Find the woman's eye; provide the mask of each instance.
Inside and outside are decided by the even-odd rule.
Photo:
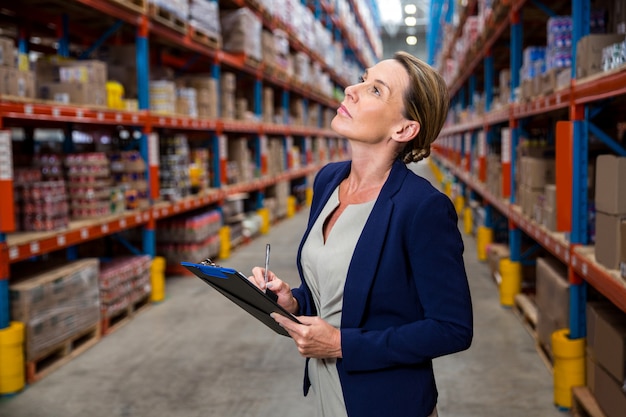
[[[359,83],[363,83],[365,81],[363,77],[361,76],[359,76],[358,81]]]

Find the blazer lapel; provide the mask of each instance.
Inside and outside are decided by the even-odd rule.
[[[375,277],[380,258],[391,220],[394,205],[392,197],[399,189],[409,170],[403,162],[397,161],[394,165],[387,181],[383,187],[357,243],[349,268],[344,291],[342,318],[342,327],[358,327],[365,310],[366,302]]]

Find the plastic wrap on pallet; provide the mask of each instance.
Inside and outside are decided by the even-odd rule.
[[[145,254],[138,256],[127,256],[114,258],[100,265],[99,287],[102,317],[109,317],[117,312],[127,308],[133,303],[146,297],[151,292],[150,277],[151,258]]]
[[[185,21],[187,21],[189,13],[189,7],[188,0],[148,0],[148,4],[153,4],[166,11],[176,16]]]
[[[43,262],[36,264],[22,265],[23,270],[16,282],[10,286],[11,316],[13,320],[25,323],[26,329],[25,351],[27,360],[34,360],[81,332],[97,324],[100,317],[98,279],[98,267],[99,263],[97,259],[85,259],[68,263],[47,264]]]
[[[236,53],[243,53],[248,57],[260,61],[262,60],[261,36],[262,30],[262,21],[249,9],[245,8],[241,8],[236,10],[222,12],[220,20],[221,20],[223,43],[223,50]]]
[[[220,36],[221,30],[219,15],[219,6],[217,1],[203,0],[190,0],[189,7],[189,24],[195,28],[200,30],[208,34],[216,36]]]

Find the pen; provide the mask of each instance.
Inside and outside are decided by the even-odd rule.
[[[265,264],[264,279],[266,285],[268,281],[269,257],[270,258],[270,243],[266,244]]]

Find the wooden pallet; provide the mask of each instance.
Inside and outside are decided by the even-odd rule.
[[[151,18],[155,21],[181,33],[186,34],[188,25],[187,21],[184,20],[175,14],[152,3],[148,3],[148,13]]]
[[[107,316],[103,312],[100,324],[102,335],[106,335],[118,329],[129,322],[137,313],[146,309],[150,306],[150,294],[147,294],[136,301],[130,303],[127,307]]]
[[[65,364],[97,343],[101,337],[100,324],[96,324],[80,332],[55,346],[52,347],[41,354],[35,359],[26,362],[26,382],[30,384],[35,382],[43,378],[47,375]]]
[[[572,387],[573,399],[571,412],[574,417],[606,417],[606,416],[598,404],[593,395],[587,387],[583,386],[584,387]]]
[[[514,297],[514,306],[513,310],[518,317],[519,317],[527,331],[531,334],[536,341],[537,339],[537,310],[536,306],[530,297],[526,294],[520,293]]]
[[[192,26],[189,26],[189,34],[191,39],[197,42],[205,45],[213,49],[221,49],[222,43],[221,36],[217,34],[211,34],[196,28]]]
[[[123,6],[131,10],[135,11],[139,13],[144,13],[147,9],[147,0],[110,0],[113,2]]]

